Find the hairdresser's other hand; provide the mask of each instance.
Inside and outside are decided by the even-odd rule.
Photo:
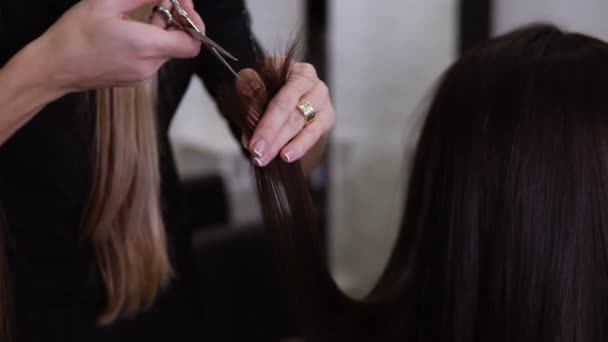
[[[254,161],[257,165],[262,167],[267,165],[279,155],[286,162],[290,163],[304,158],[305,168],[309,170],[319,163],[325,147],[326,135],[334,125],[336,116],[330,97],[327,85],[318,78],[316,70],[312,65],[305,63],[296,63],[289,79],[286,84],[269,104],[268,109],[249,142],[244,142],[254,156]],[[316,112],[316,118],[306,127],[305,117],[296,107],[301,100],[310,101]],[[258,76],[252,69],[246,69],[240,72],[240,79],[241,85],[250,81]],[[306,159],[311,160],[308,164]]]
[[[173,58],[192,58],[200,52],[200,43],[185,32],[173,30],[165,30],[164,22],[159,18],[154,18],[152,24],[136,22],[127,18],[127,14],[146,5],[158,4],[158,0],[83,0],[69,10],[43,35],[31,44],[33,51],[44,58],[48,71],[49,81],[68,92],[112,86],[126,86],[150,79],[166,61]],[[202,20],[194,13],[191,0],[181,1],[202,27]]]

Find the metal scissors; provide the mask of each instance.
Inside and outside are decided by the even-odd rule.
[[[163,15],[168,27],[172,27],[186,32],[196,39],[200,40],[205,47],[234,75],[239,79],[239,75],[224,57],[237,62],[239,60],[204,34],[200,28],[190,17],[178,0],[170,0],[173,8],[170,10],[164,6],[158,5],[154,7],[154,11]]]

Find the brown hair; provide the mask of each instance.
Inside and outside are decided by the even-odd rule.
[[[294,309],[302,329],[306,335],[316,341],[323,340],[337,341],[336,337],[345,336],[336,331],[339,326],[332,317],[337,314],[326,309],[340,307],[337,302],[346,303],[351,300],[339,290],[329,273],[322,250],[321,233],[316,222],[311,198],[300,162],[289,164],[277,158],[264,168],[253,168],[253,177],[263,213],[264,221],[272,239],[278,265],[288,288]],[[286,83],[293,69],[295,50],[295,43],[288,51],[285,59],[267,58],[261,56],[255,70],[261,78],[240,91],[231,86],[222,87],[219,104],[223,113],[242,130],[246,137],[250,139],[270,101]]]
[[[266,168],[254,168],[254,176],[265,219],[303,332],[312,341],[464,341],[589,342],[607,340],[608,237],[608,133],[608,101],[604,93],[608,83],[608,43],[579,34],[565,33],[552,26],[539,25],[525,28],[492,40],[465,55],[446,72],[429,109],[415,153],[399,235],[390,260],[377,286],[362,300],[350,299],[337,287],[328,270],[320,242],[320,233],[314,217],[312,203],[300,165],[276,159]],[[228,87],[222,103],[225,113],[250,136],[273,96],[287,80],[294,59],[288,58],[284,65],[276,65],[276,60],[265,60],[256,68],[262,81],[250,87],[255,94],[251,102]]]

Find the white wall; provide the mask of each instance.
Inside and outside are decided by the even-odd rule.
[[[494,17],[494,32],[498,34],[512,29],[518,26],[532,22],[539,21],[551,22],[559,25],[569,30],[574,30],[596,36],[608,41],[608,0],[495,0]]]
[[[332,171],[331,188],[331,262],[338,281],[344,288],[355,294],[364,293],[380,273],[393,244],[401,211],[403,181],[406,177],[402,161],[407,151],[412,149],[411,132],[412,118],[434,81],[455,56],[457,31],[457,0],[333,0],[331,8],[331,82],[338,119],[335,130],[331,164]]]

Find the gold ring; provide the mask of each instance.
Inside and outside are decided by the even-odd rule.
[[[314,120],[316,116],[316,112],[314,108],[310,102],[308,101],[302,100],[297,106],[298,111],[300,111],[304,116],[306,120],[306,125],[308,125]]]

